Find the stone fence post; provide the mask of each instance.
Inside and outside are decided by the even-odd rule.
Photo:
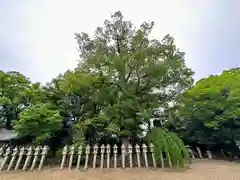
[[[35,168],[37,160],[38,160],[38,156],[40,155],[41,147],[39,146],[38,145],[35,149],[33,162],[32,163],[30,170],[33,171],[34,167]]]

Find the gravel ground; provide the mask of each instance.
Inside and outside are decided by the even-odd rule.
[[[39,171],[29,172],[2,172],[0,175],[0,180],[240,180],[240,164],[233,163],[221,161],[198,160],[192,163],[190,168],[186,170],[155,169],[155,170],[140,168],[142,169],[133,168],[135,169],[109,169],[111,170],[104,169],[90,170],[86,172],[73,170],[72,171],[55,169]]]

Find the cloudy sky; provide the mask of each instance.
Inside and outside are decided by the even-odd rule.
[[[77,64],[78,54],[74,37],[74,33],[83,31],[91,34],[97,26],[102,25],[104,19],[108,18],[110,13],[121,10],[126,20],[131,20],[137,27],[141,22],[152,20],[156,23],[152,34],[153,37],[161,39],[165,34],[169,33],[176,39],[176,43],[180,50],[186,52],[186,64],[195,71],[195,79],[199,79],[208,75],[220,73],[222,70],[240,66],[240,14],[239,10],[240,4],[240,0],[137,0],[122,0],[120,1],[112,0],[24,0],[0,0],[0,68],[5,71],[12,70],[19,71],[29,77],[34,81],[47,82],[65,70],[74,68]]]

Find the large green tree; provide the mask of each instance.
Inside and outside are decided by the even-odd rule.
[[[119,136],[139,136],[143,131],[140,125],[150,126],[150,119],[154,117],[154,113],[156,113],[156,109],[166,106],[169,102],[174,101],[177,95],[185,89],[191,86],[193,72],[184,64],[184,53],[178,50],[172,37],[167,34],[161,41],[149,38],[154,22],[144,22],[139,28],[135,28],[130,21],[124,21],[121,12],[112,13],[110,20],[104,20],[104,27],[98,27],[92,39],[87,33],[76,33],[76,39],[78,43],[81,61],[76,71],[89,74],[96,79],[91,86],[96,88],[91,97],[94,103],[101,105],[101,111],[92,118],[96,125],[100,123],[105,132]]]
[[[207,78],[202,79],[195,84],[195,86],[184,93],[181,99],[182,101],[182,107],[178,114],[180,116],[180,120],[176,127],[182,134],[188,142],[195,142],[197,143],[211,146],[219,144],[228,144],[240,139],[240,83],[240,68],[235,68],[237,69],[232,69],[223,71],[221,75],[212,75]]]

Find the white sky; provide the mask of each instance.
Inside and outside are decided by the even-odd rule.
[[[209,10],[213,1],[209,0],[150,0],[146,1],[140,0],[124,0],[120,1],[112,0],[104,0],[100,1],[94,0],[86,0],[88,1],[79,0],[23,0],[11,9],[11,13],[14,23],[8,23],[6,28],[11,35],[12,41],[14,42],[13,47],[18,47],[23,65],[18,70],[28,76],[34,81],[39,81],[44,82],[49,81],[60,73],[72,68],[76,67],[78,57],[78,53],[76,49],[77,45],[74,38],[74,33],[83,31],[91,34],[97,26],[101,26],[104,20],[110,16],[110,13],[120,10],[126,20],[131,20],[137,27],[144,21],[154,21],[155,25],[152,36],[161,39],[167,33],[171,34],[176,40],[177,45],[181,50],[186,52],[187,65],[195,69],[198,65],[194,60],[196,57],[196,46],[201,40],[202,26],[204,19],[204,14],[205,10]],[[5,70],[11,70],[10,66]],[[15,27],[18,22],[19,26]],[[18,33],[15,33],[17,29]]]

